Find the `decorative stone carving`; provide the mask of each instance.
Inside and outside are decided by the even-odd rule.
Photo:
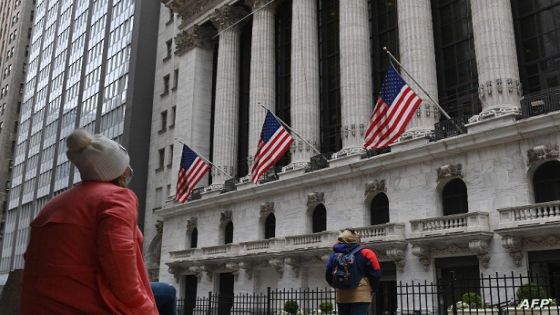
[[[257,10],[268,4],[270,4],[267,6],[273,6],[277,4],[275,2],[271,3],[270,2],[272,1],[268,0],[246,0],[246,3],[251,6],[253,10]]]
[[[502,236],[502,245],[509,253],[512,258],[514,263],[517,267],[521,266],[521,262],[523,257],[522,251],[522,242],[520,238],[509,235],[505,235],[507,236]]]
[[[223,211],[220,216],[220,224],[223,225],[231,221],[232,221],[232,211],[230,210],[225,210],[227,211]]]
[[[223,0],[160,0],[163,4],[181,16],[182,20],[181,28],[191,23],[202,14],[212,8],[219,4]]]
[[[175,54],[180,56],[181,55],[196,47],[203,48],[209,48],[213,40],[212,39],[214,32],[208,27],[202,27],[198,25],[194,25],[194,26],[190,28],[179,33],[175,38],[175,43],[176,47]]]
[[[554,235],[549,235],[545,237],[530,237],[525,239],[523,243],[528,248],[550,248],[559,247],[560,245],[560,238]]]
[[[189,233],[193,231],[197,226],[197,219],[196,217],[192,217],[187,220],[186,229]]]
[[[248,279],[252,279],[253,273],[253,271],[252,264],[251,264],[247,262],[239,262],[238,265],[239,269],[244,271]]]
[[[230,271],[235,272],[239,271],[240,268],[238,263],[232,262],[228,262],[225,264],[225,268]]]
[[[260,214],[263,218],[268,216],[269,214],[274,213],[274,202],[268,201],[263,203],[262,203],[260,207]]]
[[[427,270],[428,272],[431,261],[431,256],[430,249],[425,246],[417,245],[413,245],[412,250],[412,254],[418,257],[426,272]]]
[[[462,169],[462,165],[460,164],[449,164],[442,166],[437,169],[437,173],[438,181],[440,181],[447,178],[456,178],[454,177],[462,178],[463,176]]]
[[[386,192],[386,186],[385,179],[376,179],[366,183],[365,188],[365,195],[381,192],[387,193]]]
[[[243,8],[229,5],[225,5],[221,7],[216,9],[214,13],[209,17],[212,23],[219,31],[223,31],[239,21],[248,14]]]
[[[476,254],[479,260],[480,265],[484,268],[488,268],[488,264],[490,259],[490,257],[488,254],[489,240],[485,239],[486,240],[470,240],[468,246],[470,251]]]
[[[300,273],[301,265],[301,259],[296,257],[289,257],[284,259],[285,264],[291,267],[296,277],[299,277]]]
[[[401,272],[404,270],[405,262],[405,255],[406,245],[405,245],[401,247],[396,247],[388,249],[387,248],[386,254],[389,259],[393,260],[395,264]]]
[[[284,260],[280,258],[273,258],[268,260],[268,264],[276,270],[277,272],[282,274],[284,270]]]
[[[310,208],[315,206],[321,203],[324,203],[325,201],[323,192],[314,192],[307,195],[307,207]]]
[[[560,151],[558,143],[557,145],[539,145],[532,148],[527,151],[528,165],[532,165],[536,162],[556,159],[560,159]]]

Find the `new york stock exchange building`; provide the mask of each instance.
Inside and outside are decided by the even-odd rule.
[[[176,22],[161,34],[174,34],[167,46],[180,74],[176,81],[173,135],[235,178],[214,170],[201,181],[186,204],[173,201],[181,152],[175,148],[166,182],[171,186],[167,200],[145,222],[151,227],[159,220],[159,232],[148,238],[152,277],[176,285],[190,313],[196,309],[195,296],[254,294],[287,289],[301,290],[327,287],[323,267],[340,230],[349,226],[358,232],[364,244],[378,254],[383,273],[376,304],[388,313],[419,308],[409,304],[416,298],[403,295],[404,285],[427,295],[420,298],[422,314],[437,312],[443,303],[429,284],[454,281],[459,295],[472,290],[495,305],[516,297],[516,290],[496,290],[487,283],[506,287],[540,274],[544,280],[539,284],[550,298],[560,298],[560,1],[492,0],[249,0],[163,0],[162,20],[175,16]],[[403,135],[385,150],[364,150],[364,134],[389,63],[385,45],[396,56],[410,75],[401,74],[423,100]],[[256,185],[250,181],[250,170],[266,111],[263,106],[272,110],[305,140],[321,151],[322,157],[298,137],[287,154]],[[439,103],[452,119],[446,119],[426,94]],[[472,285],[470,289],[459,289],[465,282]],[[305,302],[294,298],[303,310]]]

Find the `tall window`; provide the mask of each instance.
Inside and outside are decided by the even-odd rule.
[[[456,214],[467,213],[468,211],[467,189],[465,183],[460,179],[454,179],[445,185],[442,192],[443,212],[444,215],[451,215]]]
[[[190,248],[197,248],[198,242],[198,232],[197,228],[194,228],[191,233],[190,240]]]
[[[519,69],[524,91],[528,93],[538,92],[544,89],[560,86],[560,0],[542,0],[538,1],[512,0],[512,6],[516,28],[518,59]]]
[[[312,217],[312,232],[315,233],[319,232],[326,231],[327,219],[327,215],[325,206],[322,204],[318,204],[320,205],[316,206],[313,212]]]
[[[275,236],[275,230],[276,222],[275,215],[272,213],[268,215],[265,221],[265,239],[274,238]]]
[[[541,165],[535,172],[533,176],[533,185],[535,197],[535,203],[551,201],[560,200],[560,161],[550,161]]]
[[[397,9],[397,0],[368,0],[371,34],[371,50],[372,70],[374,89],[374,95],[378,95],[385,74],[389,63],[388,55],[383,51],[383,47],[387,47],[398,59],[398,42]]]
[[[342,148],[341,131],[341,111],[340,107],[341,103],[340,92],[340,65],[339,42],[339,0],[318,0],[319,16],[319,30],[320,84],[320,148],[322,152],[329,153],[333,153],[338,151]]]
[[[233,242],[233,224],[230,220],[226,225],[224,231],[224,244],[229,244]]]
[[[280,3],[276,10],[275,28],[276,34],[275,40],[276,44],[276,114],[285,122],[291,126],[290,106],[291,82],[291,34],[292,12],[292,0],[288,0]],[[291,152],[288,150],[276,165],[277,171],[280,171],[282,166],[288,165],[291,160]]]
[[[248,174],[248,165],[247,160],[248,154],[249,114],[250,77],[251,48],[252,26],[252,20],[243,26],[240,41],[240,72],[239,85],[240,89],[239,98],[239,123],[237,156],[238,160],[237,167],[237,177],[242,177]]]
[[[373,225],[384,224],[389,222],[389,201],[385,193],[378,193],[374,198],[371,203],[370,212],[370,224]]]
[[[478,78],[472,26],[470,0],[432,0],[432,7],[434,26],[434,34],[436,54],[438,90],[440,104],[452,117],[465,119],[480,112],[480,102],[478,96]]]

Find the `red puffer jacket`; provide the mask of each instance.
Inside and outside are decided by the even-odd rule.
[[[25,256],[25,263],[22,292],[22,315],[53,314],[158,314],[146,272],[141,251],[142,234],[137,226],[137,198],[131,190],[106,182],[88,181],[78,185],[49,201],[31,225],[31,237]]]

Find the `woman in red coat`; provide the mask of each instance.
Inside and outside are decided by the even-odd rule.
[[[132,175],[128,154],[122,146],[102,135],[91,135],[84,130],[76,130],[67,139],[67,157],[79,170],[82,182],[49,201],[31,224],[31,238],[26,252],[22,293],[22,314],[139,314],[143,315],[158,314],[148,279],[141,251],[142,235],[137,226],[137,214],[138,200],[134,193],[125,186]]]

